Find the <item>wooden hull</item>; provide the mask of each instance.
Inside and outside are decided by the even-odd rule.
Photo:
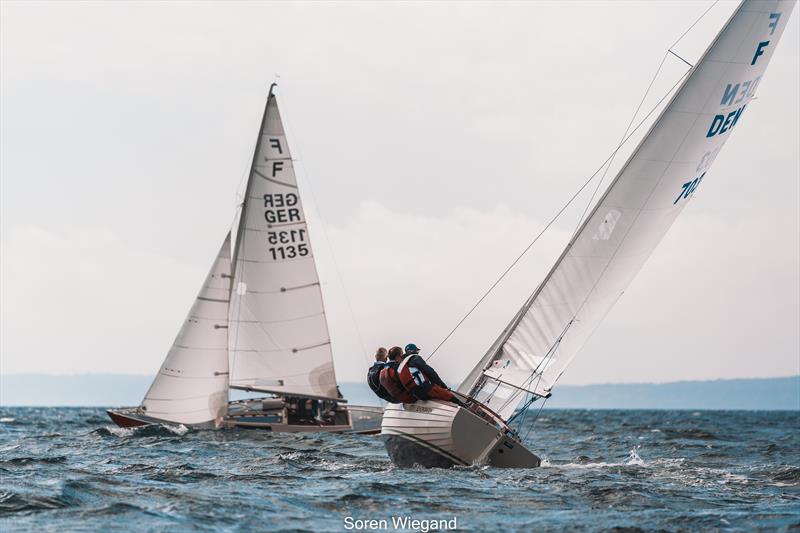
[[[120,409],[110,409],[106,411],[108,415],[117,426],[125,428],[145,426],[154,422],[144,420],[141,416],[136,413],[138,408],[122,408]]]
[[[531,468],[540,466],[540,460],[521,443],[506,424],[493,415],[478,408],[469,410],[448,402],[432,400],[417,402],[413,404],[392,404],[387,406],[383,417],[381,434],[392,462],[398,466],[405,468],[415,466],[446,468],[458,465],[486,464],[504,468]]]

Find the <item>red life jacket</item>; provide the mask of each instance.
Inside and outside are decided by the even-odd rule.
[[[401,383],[397,370],[394,365],[390,364],[381,370],[379,377],[381,386],[394,398],[400,402],[405,403],[414,403],[417,399],[405,390]]]
[[[401,362],[397,370],[400,382],[405,390],[410,393],[419,386],[429,382],[428,377],[420,370],[414,367],[409,367],[408,362],[413,355],[410,355]]]

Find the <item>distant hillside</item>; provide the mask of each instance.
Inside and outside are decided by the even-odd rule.
[[[685,381],[660,384],[604,384],[579,386],[563,385],[557,387],[552,398],[547,402],[547,408],[624,409],[689,409],[800,410],[800,376],[780,378],[746,379],[702,381]],[[140,402],[151,382],[153,376],[114,374],[92,374],[63,376],[40,374],[22,374],[18,375],[0,375],[0,406],[111,406],[136,405]],[[342,383],[341,390],[352,404],[378,404],[377,400],[364,383]]]

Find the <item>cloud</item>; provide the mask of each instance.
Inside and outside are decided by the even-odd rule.
[[[778,212],[758,218],[746,217],[732,223],[721,218],[695,212],[690,206],[661,244],[632,285],[564,376],[564,382],[665,381],[676,379],[786,375],[798,372],[800,305],[798,243],[786,243],[774,227],[796,223],[795,214]],[[378,345],[415,343],[432,350],[541,228],[542,222],[503,206],[487,211],[466,208],[455,209],[439,215],[411,215],[369,201],[356,210],[345,225],[331,227],[328,232],[368,352]],[[458,381],[472,367],[544,276],[569,238],[566,223],[545,235],[433,359],[450,381]],[[328,251],[317,245],[333,334],[340,379],[360,379],[363,372],[352,363],[361,350]]]
[[[730,222],[694,211],[691,204],[563,378],[565,383],[644,381],[797,374],[800,256],[797,243],[786,243],[772,227],[792,223],[794,214],[780,213]],[[188,309],[219,244],[208,236],[208,251],[191,264],[129,245],[105,227],[69,226],[55,230],[28,226],[11,230],[2,247],[2,373],[156,372]],[[503,205],[487,210],[462,207],[424,216],[370,201],[362,203],[341,225],[310,225],[330,324],[339,381],[360,380],[374,347],[415,342],[430,352],[541,229],[542,222]],[[450,383],[456,384],[481,356],[546,273],[562,249],[573,225],[552,228],[444,346],[432,361]],[[319,220],[308,205],[312,220]]]
[[[2,373],[31,372],[66,373],[107,371],[141,373],[155,373],[205,275],[205,269],[180,263],[173,259],[129,247],[107,228],[70,226],[54,230],[28,226],[10,230],[2,248]]]

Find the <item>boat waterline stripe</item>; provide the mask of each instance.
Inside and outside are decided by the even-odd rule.
[[[253,168],[253,173],[266,180],[277,184],[297,189],[297,185],[284,182],[268,177],[257,170]]]
[[[384,433],[387,434],[391,434],[401,436],[415,442],[436,452],[439,453],[457,464],[465,466],[469,464],[462,460],[441,448],[415,436],[395,429],[390,429],[391,433]]]

